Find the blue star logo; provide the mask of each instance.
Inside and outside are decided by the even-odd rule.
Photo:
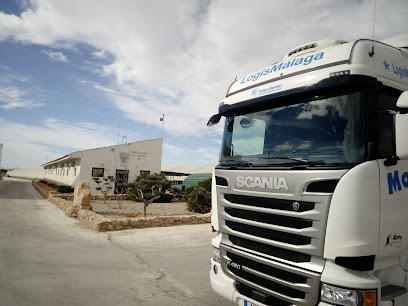
[[[389,66],[389,65],[386,61],[385,59],[384,62],[383,62],[385,70],[386,70],[390,71]]]

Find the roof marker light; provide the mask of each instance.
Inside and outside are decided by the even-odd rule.
[[[350,75],[350,70],[346,70],[342,71],[334,72],[330,73],[330,77],[332,77],[344,75]]]

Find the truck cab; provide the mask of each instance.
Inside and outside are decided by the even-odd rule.
[[[225,99],[220,103],[218,113],[210,119],[208,125],[216,125],[223,117],[224,125],[219,162],[213,173],[212,206],[212,226],[217,235],[212,241],[213,250],[210,277],[213,290],[238,305],[354,305],[407,305],[408,235],[408,51],[406,42],[394,44],[365,39],[349,42],[332,39],[309,43],[290,50],[283,60],[236,80],[229,88]]]

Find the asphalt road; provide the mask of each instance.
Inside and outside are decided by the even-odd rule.
[[[210,224],[132,230],[104,233],[99,233],[85,227],[75,219],[69,218],[55,206],[42,198],[28,181],[6,179],[0,182],[0,305],[175,305],[233,305],[212,292],[209,280],[209,260],[212,251],[210,241],[213,236]]]

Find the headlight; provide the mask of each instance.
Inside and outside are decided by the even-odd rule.
[[[219,263],[221,262],[220,250],[218,248],[214,247],[213,248],[213,260]]]
[[[376,292],[372,290],[357,290],[342,288],[326,284],[322,284],[321,293],[321,300],[325,302],[331,303],[336,305],[353,306],[376,306]]]

